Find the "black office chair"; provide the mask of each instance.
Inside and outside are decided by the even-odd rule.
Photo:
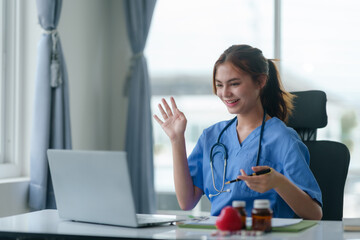
[[[322,220],[342,220],[343,212],[343,204],[344,188],[350,160],[350,154],[348,148],[342,143],[331,141],[317,141],[316,138],[317,129],[325,127],[327,125],[326,102],[326,94],[321,91],[304,91],[302,92],[292,92],[296,97],[294,100],[294,111],[287,124],[290,127],[294,128],[308,148],[310,153],[310,167],[319,185],[322,192],[323,208],[323,216]]]

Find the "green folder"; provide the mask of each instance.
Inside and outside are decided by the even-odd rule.
[[[277,227],[273,227],[272,230],[274,232],[298,232],[304,230],[313,226],[317,224],[319,222],[315,221],[307,220],[302,220],[302,221],[296,224],[288,225],[289,226]]]
[[[317,224],[317,221],[303,220],[301,222],[294,224],[281,227],[274,227],[272,228],[272,232],[298,232],[304,230],[313,226]],[[179,228],[183,228],[202,229],[217,229],[215,225],[207,225],[199,223],[189,223],[185,224],[179,224],[177,225]]]

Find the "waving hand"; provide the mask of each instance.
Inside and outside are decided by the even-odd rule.
[[[160,111],[163,118],[163,122],[157,115],[154,115],[155,120],[158,122],[166,134],[167,134],[171,141],[175,140],[184,136],[185,131],[187,122],[187,120],[185,116],[177,107],[175,101],[173,97],[170,98],[172,109],[170,107],[164,98],[162,101],[163,107],[160,103],[158,106]]]

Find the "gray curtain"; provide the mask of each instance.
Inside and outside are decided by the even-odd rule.
[[[46,149],[71,149],[71,137],[68,90],[68,77],[65,62],[57,29],[61,11],[62,4],[62,0],[36,0],[39,23],[44,31],[39,42],[38,49],[37,70],[35,84],[35,94],[33,114],[33,123],[31,137],[30,162],[30,176],[29,205],[32,210],[38,210],[48,208],[56,208],[50,173],[49,172]]]
[[[138,213],[153,213],[156,209],[154,183],[153,157],[152,116],[150,106],[150,88],[148,72],[146,60],[143,54],[156,1],[157,0],[125,0],[125,6],[127,26],[127,30],[132,50],[133,56],[131,60],[131,65],[130,74],[127,80],[127,84],[126,88],[129,99],[127,118],[126,151],[127,151],[136,209]]]

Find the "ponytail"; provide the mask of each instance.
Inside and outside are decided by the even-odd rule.
[[[290,93],[285,91],[282,85],[280,78],[279,72],[275,64],[272,60],[268,59],[268,78],[267,82],[262,91],[261,96],[261,101],[264,108],[271,117],[276,117],[285,122],[287,121],[292,112],[293,108],[293,100],[294,96]]]

